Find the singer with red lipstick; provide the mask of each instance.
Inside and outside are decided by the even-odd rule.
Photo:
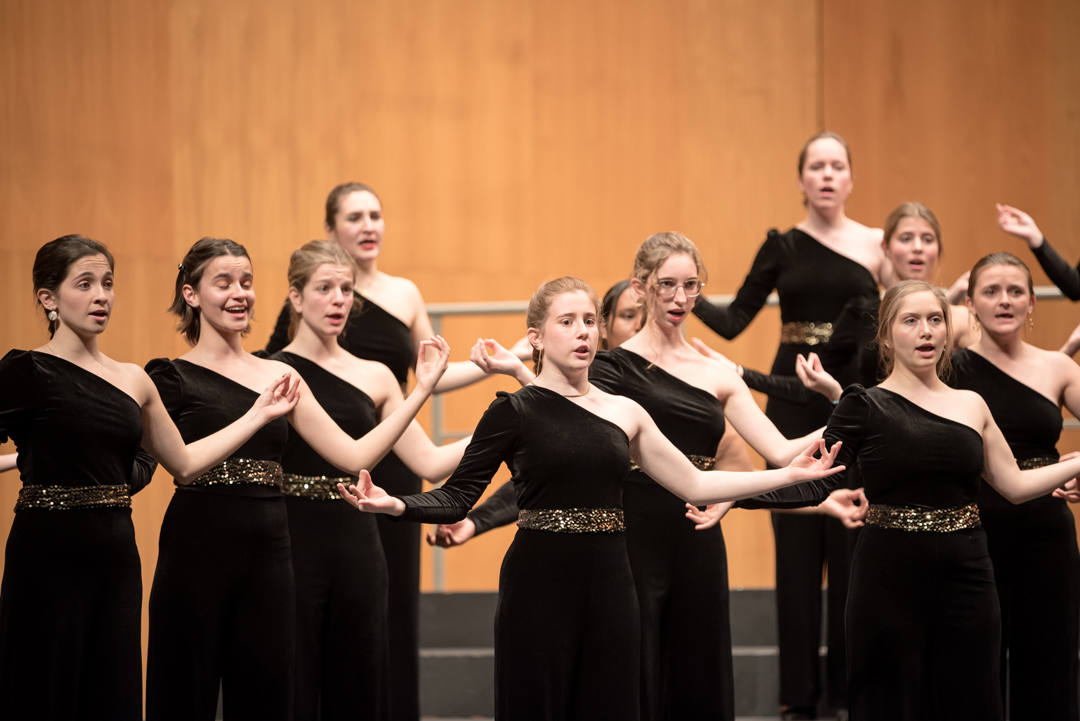
[[[878,282],[888,271],[881,248],[882,230],[865,226],[845,216],[845,203],[853,188],[851,153],[842,136],[826,131],[809,138],[798,157],[798,182],[808,213],[796,226],[782,233],[771,229],[736,297],[725,310],[700,298],[693,311],[707,326],[729,340],[739,335],[755,317],[774,288],[779,296],[782,325],[780,342],[771,373],[793,376],[796,356],[818,349],[831,340],[832,324],[849,301],[860,298],[876,303]],[[838,522],[818,515],[772,514],[776,548],[776,572],[780,659],[780,701],[785,719],[814,718],[819,697],[820,593],[823,566],[838,568],[848,563],[850,538]],[[824,424],[832,408],[824,399],[814,398],[804,404],[770,396],[765,413],[786,437],[798,436]],[[843,588],[836,585],[830,577],[828,696],[834,707],[844,706],[843,644]]]

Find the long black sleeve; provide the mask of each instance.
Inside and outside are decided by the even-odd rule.
[[[1071,267],[1050,245],[1044,237],[1042,244],[1033,251],[1042,268],[1050,279],[1061,291],[1065,296],[1074,301],[1080,300],[1080,264],[1075,268]]]
[[[828,448],[838,441],[844,441],[835,463],[854,470],[862,440],[865,435],[869,408],[865,395],[865,389],[860,385],[853,385],[847,389],[829,420],[824,436]],[[848,470],[828,477],[791,486],[736,502],[737,507],[750,509],[767,508],[794,508],[817,505],[827,498],[831,492],[847,484]]]
[[[750,270],[732,302],[725,308],[712,303],[702,296],[697,301],[692,312],[712,330],[730,341],[743,331],[764,305],[769,295],[776,286],[779,270],[779,232],[775,229],[770,229],[764,243],[757,253]]]
[[[789,375],[766,374],[749,368],[744,368],[742,378],[748,387],[774,398],[800,404],[805,404],[818,394],[805,387],[797,376]]]
[[[288,331],[290,319],[289,306],[289,301],[286,300],[278,317],[272,334],[268,341],[264,350],[267,356],[272,355],[286,346],[290,341],[288,335]]]
[[[151,481],[158,464],[155,458],[140,447],[136,452],[134,460],[131,479],[129,484],[130,488],[130,493],[133,495],[148,485]]]
[[[482,494],[501,464],[510,458],[519,437],[521,423],[508,395],[501,392],[481,418],[457,468],[448,480],[440,487],[427,492],[400,497],[407,507],[400,519],[436,523],[453,523],[463,519]]]
[[[475,535],[479,535],[489,530],[511,524],[517,520],[519,513],[516,491],[512,482],[507,482],[501,486],[483,503],[472,510],[466,515],[475,523]]]

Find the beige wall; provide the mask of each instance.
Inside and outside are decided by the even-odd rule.
[[[709,292],[734,292],[768,227],[791,225],[802,213],[794,183],[795,156],[804,138],[826,125],[848,136],[855,154],[856,190],[849,213],[875,225],[902,199],[923,199],[941,217],[947,249],[940,281],[948,281],[985,252],[1007,247],[1029,255],[994,227],[993,200],[1012,202],[1031,211],[1067,258],[1080,258],[1079,53],[1080,9],[1069,0],[984,4],[859,0],[473,1],[266,2],[10,0],[0,5],[0,152],[0,256],[1,346],[25,348],[44,343],[44,323],[33,307],[30,268],[36,247],[63,232],[80,232],[107,242],[118,257],[117,309],[103,347],[117,358],[139,362],[184,351],[165,311],[181,253],[202,234],[232,236],[252,250],[259,276],[260,317],[247,345],[262,346],[283,291],[288,251],[321,232],[322,202],[329,187],[345,179],[361,179],[380,190],[389,223],[382,268],[415,279],[429,301],[523,300],[542,279],[567,272],[581,275],[602,289],[628,272],[634,247],[653,230],[681,229],[699,242],[710,265]],[[732,586],[772,585],[772,542],[765,513],[733,512],[726,520]],[[445,555],[448,588],[494,588],[506,530]],[[768,367],[778,334],[777,312],[767,310],[736,343],[722,343],[694,322],[691,329],[749,366]],[[148,589],[156,557],[156,533],[172,487],[163,475],[135,500],[135,521]],[[521,319],[453,320],[446,329],[458,359],[480,333],[512,340],[522,331]],[[1033,341],[1055,348],[1077,320],[1076,307],[1060,301],[1039,307]],[[468,427],[503,383],[492,381],[446,398],[451,427]],[[5,540],[18,483],[11,473],[0,481],[0,541]],[[1076,448],[1080,434],[1069,433],[1061,448]]]

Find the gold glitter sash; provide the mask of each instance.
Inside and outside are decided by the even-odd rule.
[[[347,485],[356,483],[356,477],[303,476],[285,473],[284,478],[284,484],[283,491],[285,495],[313,500],[338,500],[342,498],[336,487],[339,482]]]
[[[1057,463],[1059,460],[1059,456],[1039,456],[1025,459],[1016,459],[1018,467],[1023,470],[1033,469],[1043,467]]]
[[[216,486],[257,485],[281,488],[283,481],[283,473],[279,463],[272,461],[245,459],[228,459],[222,463],[212,468],[192,481],[191,486]]]
[[[934,509],[876,504],[871,504],[868,509],[865,521],[868,525],[905,531],[946,533],[967,529],[981,528],[978,504],[972,503],[961,507]]]
[[[519,528],[559,533],[613,533],[625,531],[623,509],[581,508],[571,508],[569,509],[543,509],[521,510],[517,524]]]
[[[781,344],[799,344],[811,346],[828,343],[833,333],[833,324],[829,322],[821,322],[800,321],[783,323],[781,327]]]
[[[713,457],[694,454],[687,454],[687,457],[694,466],[701,470],[706,471],[712,470],[715,464],[715,458]],[[637,464],[632,462],[630,466],[631,471],[645,471]]]
[[[15,507],[16,511],[29,509],[62,510],[100,508],[130,508],[130,490],[127,484],[117,485],[87,486],[58,486],[24,485],[20,490]]]

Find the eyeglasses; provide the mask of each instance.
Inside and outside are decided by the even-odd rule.
[[[655,287],[660,300],[666,302],[673,300],[677,294],[678,290],[682,289],[687,299],[691,299],[699,296],[705,284],[696,278],[687,280],[681,283],[669,278],[657,279]]]

